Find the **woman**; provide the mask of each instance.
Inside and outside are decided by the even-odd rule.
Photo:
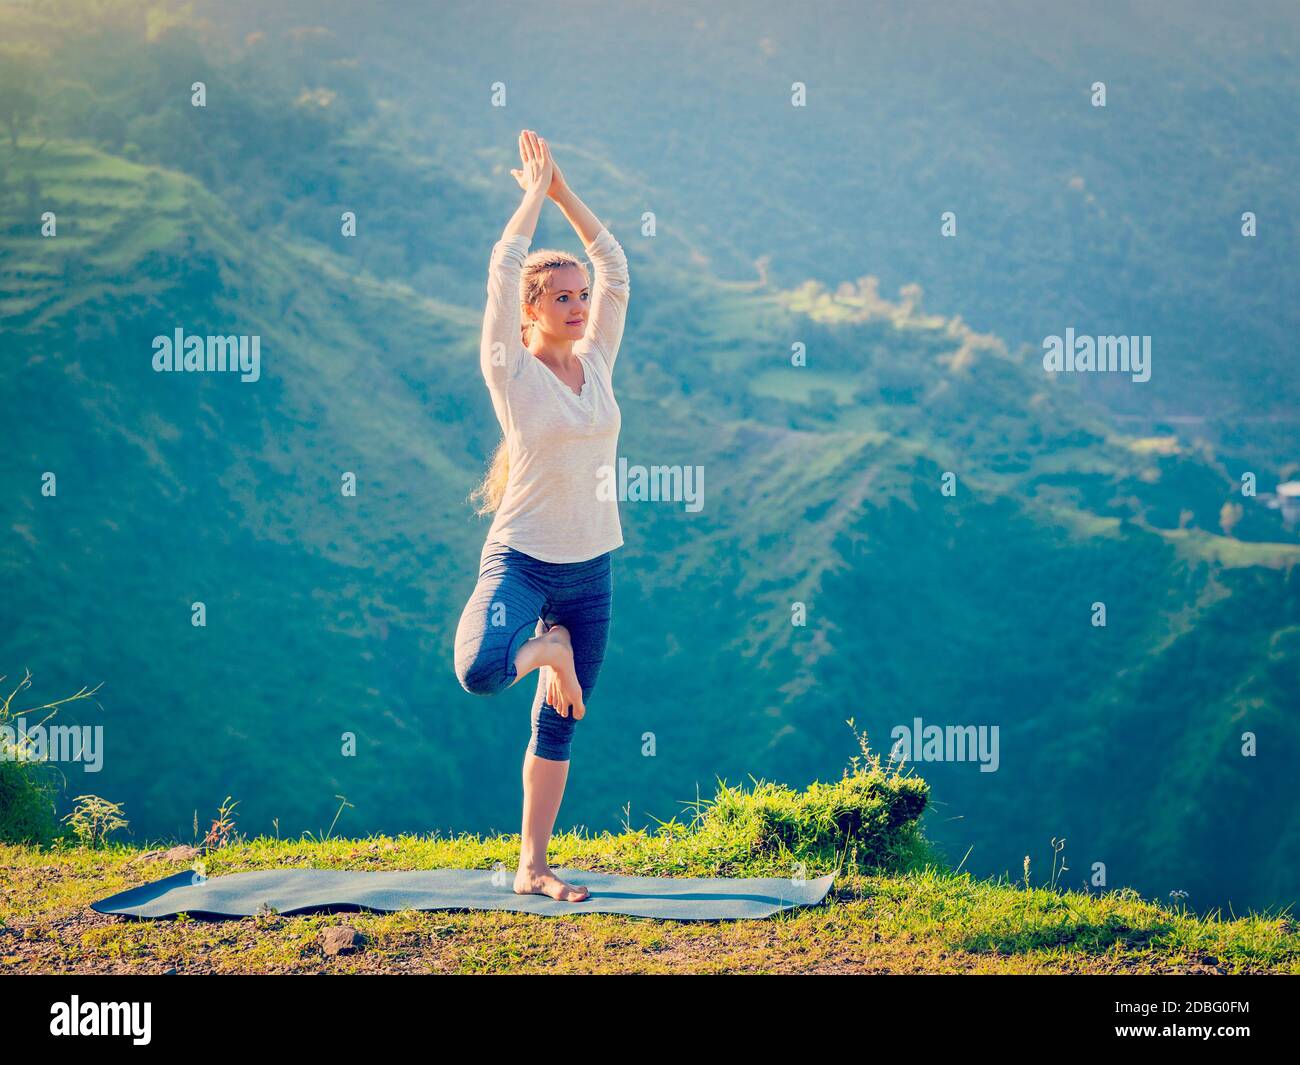
[[[520,861],[514,884],[515,893],[541,893],[562,901],[582,902],[588,889],[566,883],[551,872],[545,856],[567,780],[572,734],[594,686],[606,648],[612,600],[611,552],[623,544],[616,499],[596,489],[615,464],[621,413],[613,395],[611,375],[623,332],[629,293],[627,261],[621,246],[567,185],[542,138],[525,129],[518,139],[523,168],[512,172],[525,194],[491,254],[480,363],[503,435],[486,479],[473,496],[484,501],[479,513],[496,512],[481,554],[478,582],[462,613],[456,634],[455,669],[462,686],[473,694],[495,695],[535,669],[540,670],[532,712],[532,737],[523,764],[524,797]],[[580,259],[548,248],[527,253],[543,203],[550,197],[576,230],[595,268],[594,293]]]

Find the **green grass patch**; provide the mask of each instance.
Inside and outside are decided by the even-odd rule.
[[[930,850],[918,828],[928,793],[925,782],[866,758],[833,783],[816,783],[801,791],[758,780],[749,787],[719,786],[713,799],[692,805],[689,820],[615,833],[567,832],[552,839],[551,865],[658,876],[840,874],[826,904],[759,921],[677,923],[599,914],[554,918],[499,912],[336,913],[285,917],[274,913],[237,920],[130,921],[96,914],[86,908],[97,898],[183,870],[190,861],[144,860],[139,846],[0,845],[0,965],[11,972],[183,972],[202,973],[374,972],[514,973],[907,972],[1300,972],[1300,938],[1289,915],[1203,916],[1144,900],[1130,890],[1090,893],[999,881],[979,881],[948,868]],[[415,835],[344,838],[241,839],[236,831],[201,857],[208,876],[264,868],[416,869],[513,867],[520,851],[517,835]],[[323,928],[346,923],[363,935],[358,952],[328,959],[318,943]]]

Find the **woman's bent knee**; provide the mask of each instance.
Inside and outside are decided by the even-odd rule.
[[[499,664],[488,663],[483,655],[469,656],[458,655],[456,659],[456,676],[461,685],[468,693],[478,695],[493,695],[504,689],[507,685],[506,670]]]

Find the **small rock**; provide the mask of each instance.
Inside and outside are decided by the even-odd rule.
[[[163,975],[177,975],[177,970],[174,966],[164,971]]]
[[[160,849],[156,849],[143,852],[132,859],[129,864],[133,864],[143,862],[149,862],[158,860],[162,858],[165,852]]]
[[[178,845],[167,850],[164,856],[166,860],[182,860],[186,861],[191,860],[199,855],[199,850],[194,847],[186,845]]]
[[[323,931],[321,935],[322,948],[326,956],[334,956],[345,953],[351,953],[357,950],[363,941],[361,935],[350,926],[343,925],[328,928]]]

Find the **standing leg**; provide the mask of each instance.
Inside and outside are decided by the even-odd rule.
[[[548,671],[541,671],[532,707],[533,733],[523,764],[524,804],[520,864],[514,888],[518,893],[543,893],[563,901],[580,901],[587,896],[587,889],[566,884],[551,872],[546,855],[567,780],[571,744],[575,725],[573,715],[563,716],[547,701]],[[588,562],[572,564],[550,583],[552,628],[567,634],[584,703],[594,688],[606,650],[612,605],[612,577],[608,553]]]

